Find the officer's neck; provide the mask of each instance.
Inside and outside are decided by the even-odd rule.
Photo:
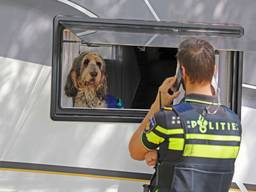
[[[197,94],[208,95],[212,96],[213,95],[212,92],[210,83],[186,83],[186,95],[193,94]]]

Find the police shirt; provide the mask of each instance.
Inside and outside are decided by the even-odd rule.
[[[160,162],[164,160],[171,161],[179,161],[182,156],[187,152],[192,145],[184,145],[185,139],[190,139],[199,143],[193,143],[193,148],[196,154],[188,153],[187,154],[193,156],[200,157],[201,153],[208,158],[224,158],[218,154],[218,142],[229,142],[231,146],[235,143],[233,148],[228,146],[228,151],[225,153],[227,158],[236,158],[239,148],[240,143],[241,127],[238,116],[236,121],[224,121],[227,113],[231,113],[233,116],[233,112],[224,110],[220,107],[215,107],[219,105],[216,96],[211,96],[196,94],[190,94],[185,97],[182,102],[189,103],[197,110],[201,111],[195,115],[189,121],[185,122],[181,121],[180,116],[170,107],[166,107],[159,111],[154,116],[149,122],[145,130],[142,135],[142,142],[147,149],[159,149],[160,158],[159,159]],[[206,120],[203,115],[199,114],[203,111],[200,109],[207,109],[209,113],[216,113],[216,115],[220,117],[224,116],[223,121],[215,121],[214,118]],[[203,149],[205,145],[200,144],[207,144],[207,142],[211,142],[215,145],[210,146],[216,154],[207,153],[208,148]],[[190,134],[184,134],[184,126],[192,131]],[[187,148],[184,154],[184,146]]]

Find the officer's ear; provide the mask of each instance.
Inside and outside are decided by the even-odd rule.
[[[184,79],[184,81],[187,76],[187,73],[185,68],[182,64],[180,67],[182,75],[182,76]]]

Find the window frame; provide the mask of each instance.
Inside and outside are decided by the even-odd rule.
[[[175,22],[166,23],[168,22],[143,21],[129,20],[102,19],[88,18],[82,18],[66,16],[55,16],[53,23],[53,37],[52,60],[52,73],[51,96],[51,104],[50,115],[52,120],[63,121],[85,121],[108,122],[120,122],[137,123],[142,121],[146,114],[148,110],[134,109],[96,109],[64,108],[61,107],[61,76],[62,66],[61,59],[63,30],[67,27],[63,26],[68,23],[72,25],[77,25],[86,23],[93,24],[105,24],[126,26],[140,25],[144,26],[147,30],[164,27],[163,29],[170,26],[176,29],[180,27],[184,30],[189,29],[189,27],[195,28],[202,29],[206,30],[206,26],[208,26],[210,31],[219,30],[221,35],[224,35],[220,31],[225,31],[229,32],[233,30],[236,37],[242,36],[244,32],[242,27],[238,26],[233,27],[227,26],[220,26],[216,25],[196,24],[194,23],[180,26]],[[240,94],[240,90],[238,87],[238,91],[234,94]],[[238,81],[241,81],[240,77]],[[240,98],[237,95],[236,98]]]

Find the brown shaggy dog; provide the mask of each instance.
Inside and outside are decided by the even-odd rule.
[[[65,86],[65,94],[69,97],[73,97],[73,107],[88,107],[90,108],[95,107],[106,107],[105,96],[106,96],[107,88],[105,63],[102,57],[98,54],[94,52],[82,52],[79,56],[75,58],[70,72],[67,79]]]

